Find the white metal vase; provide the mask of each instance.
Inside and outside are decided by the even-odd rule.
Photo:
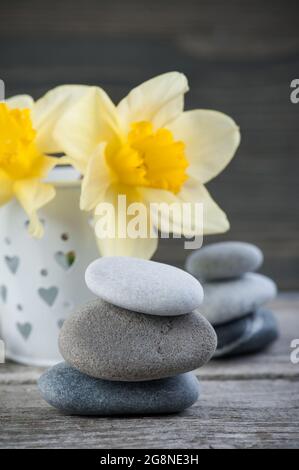
[[[87,214],[79,210],[80,183],[71,171],[63,171],[58,169],[54,171],[52,181],[56,187],[56,198],[38,212],[46,233],[41,240],[32,239],[27,230],[28,221],[24,212],[15,200],[0,208],[0,317],[1,323],[0,334],[5,344],[6,358],[28,365],[51,366],[62,360],[57,343],[60,328],[72,310],[94,298],[85,285],[84,274],[89,263],[99,256],[93,231]]]

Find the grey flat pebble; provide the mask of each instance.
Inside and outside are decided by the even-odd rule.
[[[218,339],[218,346],[214,356],[215,358],[230,357],[253,353],[260,351],[267,347],[278,338],[279,332],[277,322],[272,312],[265,309],[260,309],[255,312],[243,318],[215,328]],[[232,335],[241,329],[243,330],[239,337],[235,337],[231,342]]]
[[[265,303],[276,297],[276,285],[272,280],[262,275],[254,273],[247,273],[241,279],[218,282],[215,281],[204,284],[204,301],[200,309],[201,313],[207,318],[212,325],[218,325],[242,317],[250,312],[254,311]]]
[[[193,373],[188,373],[165,379],[141,382],[117,382],[93,378],[81,373],[65,363],[60,363],[43,374],[38,383],[39,389],[44,399],[52,406],[67,414],[109,416],[115,415],[150,414],[173,413],[183,411],[197,401],[199,394],[199,382]]]
[[[263,255],[260,249],[254,245],[247,243],[230,241],[232,242],[221,242],[208,245],[192,253],[186,260],[186,270],[200,280],[215,280],[237,278],[248,272],[256,271],[261,265],[263,261]]]
[[[216,335],[214,330],[206,319],[196,312],[185,315],[173,317],[161,317],[131,312],[99,299],[88,304],[67,319],[62,327],[59,338],[60,351],[65,361],[82,372],[95,377],[110,380],[128,381],[149,380],[168,377],[199,368],[210,359],[216,348]]]
[[[203,293],[201,285],[194,277],[182,270],[172,266],[151,261],[127,257],[103,257],[91,263],[86,272],[86,284],[92,292],[104,300],[120,307],[137,312],[163,316],[172,316],[186,314],[199,307],[203,299]]]
[[[218,354],[218,351],[224,350],[237,342],[246,335],[247,332],[251,331],[251,327],[253,315],[254,314],[250,313],[243,317],[214,327],[217,335],[217,349],[214,356]]]

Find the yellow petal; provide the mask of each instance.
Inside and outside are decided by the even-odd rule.
[[[76,103],[66,111],[58,122],[55,129],[54,136],[63,152],[69,157],[76,161],[79,167],[84,171],[86,170],[89,158],[97,146],[104,141],[109,143],[118,138],[120,133],[116,109],[108,96],[102,89],[95,87],[90,87]]]
[[[122,239],[118,238],[114,239],[101,239],[97,238],[97,243],[101,256],[128,256],[138,258],[147,259],[151,259],[157,249],[158,245],[158,238],[134,239],[128,239],[130,238]]]
[[[130,204],[137,202],[141,202],[141,197],[137,190],[123,185],[112,184],[106,192],[104,202],[111,204],[115,211],[115,238],[97,238],[99,249],[102,256],[128,256],[146,259],[150,259],[156,250],[158,245],[158,240],[157,236],[153,237],[149,237],[153,227],[148,224],[147,228],[148,236],[144,238],[131,238],[127,237],[123,238],[119,236],[119,230],[125,234],[127,233],[127,222],[132,221],[133,217],[129,216],[125,217],[125,211],[122,211],[120,217],[118,217],[118,204],[117,195],[125,195],[127,199],[126,210]],[[96,224],[99,219],[99,215],[95,216]],[[96,215],[99,211],[99,205],[96,210]],[[149,222],[149,217],[146,218]]]
[[[29,226],[29,231],[31,235],[37,238],[41,238],[43,235],[43,226],[39,220],[37,214],[37,210],[53,199],[55,195],[55,188],[51,185],[42,183],[36,179],[34,180],[27,180],[19,181],[14,183],[14,191],[16,196],[29,218],[30,223]]]
[[[0,170],[0,206],[6,203],[11,199],[14,197],[13,189],[13,185],[11,180],[5,173]]]
[[[191,234],[184,225],[184,221],[182,215],[182,201],[173,193],[169,191],[158,189],[141,187],[143,188],[139,188],[142,196],[149,206],[154,223],[158,230],[164,233],[168,232],[165,227],[169,227],[169,232],[181,236],[184,232],[186,236]],[[159,208],[155,205],[159,203]],[[179,214],[176,212],[178,208]]]
[[[111,174],[105,160],[105,150],[106,144],[103,143],[99,145],[91,156],[88,162],[85,175],[82,184],[80,206],[82,210],[93,210],[100,201],[102,201],[111,181]]]
[[[198,235],[226,232],[229,228],[229,224],[225,214],[217,205],[203,185],[195,180],[190,179],[183,187],[179,194],[175,195],[168,191],[152,189],[153,188],[140,188],[141,194],[148,203],[160,204],[158,211],[155,206],[151,206],[152,215],[155,221],[157,227],[161,232],[165,232],[165,227],[169,227],[174,235],[190,237]],[[194,212],[200,209],[195,207],[196,203],[203,203],[203,218],[200,217],[201,213],[199,211],[197,217]],[[184,203],[190,203],[190,208],[185,217],[183,216]],[[191,213],[191,220],[187,217]],[[178,211],[173,205],[176,204]]]
[[[222,233],[228,231],[230,226],[226,215],[213,199],[205,187],[205,186],[199,183],[195,180],[190,179],[185,185],[180,192],[178,196],[183,202],[196,202],[203,203],[203,235]]]
[[[34,101],[32,97],[28,95],[16,95],[16,96],[6,99],[5,102],[8,106],[9,108],[13,109],[17,108],[24,109],[32,109],[34,105]]]
[[[240,134],[239,129],[234,121],[229,117],[222,113],[210,110],[195,110],[182,113],[174,122],[167,126],[173,133],[176,139],[183,141],[186,145],[186,155],[190,165],[187,171],[192,177],[204,183],[212,179],[224,169],[233,157],[240,142]]]
[[[186,77],[182,74],[178,72],[169,72],[151,79],[133,89],[119,104],[117,108],[124,132],[129,132],[130,128],[130,123],[141,121],[149,121],[153,123],[156,128],[162,127],[167,123],[173,120],[182,113],[184,104],[183,96],[188,90],[188,83]]]
[[[34,126],[37,131],[36,143],[42,153],[57,153],[63,151],[53,137],[53,131],[56,124],[66,110],[70,107],[87,91],[88,87],[83,85],[62,85],[51,90],[38,100],[36,102],[33,108],[33,113],[32,117]]]

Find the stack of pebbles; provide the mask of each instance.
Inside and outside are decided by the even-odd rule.
[[[276,295],[276,286],[272,280],[262,275],[254,273],[261,265],[263,261],[263,254],[259,248],[251,244],[240,242],[222,242],[208,245],[194,252],[186,260],[186,270],[202,282],[204,290],[204,301],[201,307],[201,312],[214,327],[218,338],[218,345],[214,357],[222,357],[235,356],[259,351],[266,347],[278,337],[278,327],[272,312],[262,307],[267,302],[272,300]]]
[[[192,371],[207,363],[215,351],[217,339],[215,332],[209,322],[195,310],[201,305],[203,298],[202,286],[194,277],[182,270],[156,262],[124,257],[104,257],[92,263],[86,271],[86,284],[99,298],[73,313],[62,327],[59,342],[60,351],[65,361],[48,370],[39,380],[39,388],[44,398],[48,403],[62,411],[70,414],[107,416],[118,415],[180,412],[194,403],[199,396],[199,383]]]

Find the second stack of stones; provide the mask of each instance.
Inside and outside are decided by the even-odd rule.
[[[263,255],[260,249],[254,245],[242,242],[223,242],[208,245],[194,252],[186,260],[186,270],[200,280],[204,289],[204,301],[201,307],[201,312],[211,323],[214,327],[218,338],[218,345],[214,357],[224,357],[233,356],[260,351],[278,338],[278,327],[273,313],[262,306],[266,303],[274,299],[277,291],[275,283],[266,276],[256,273],[263,261]]]

